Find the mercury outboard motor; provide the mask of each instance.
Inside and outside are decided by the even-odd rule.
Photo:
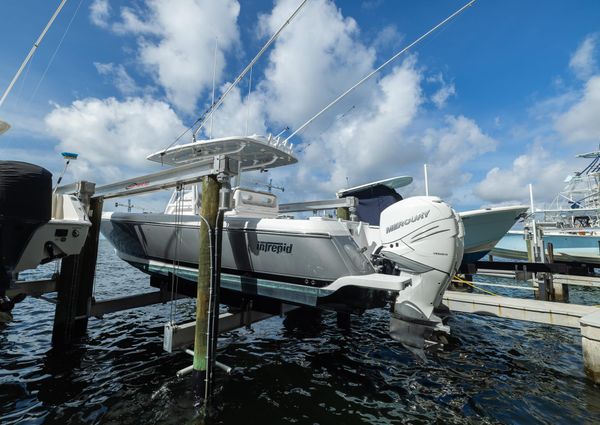
[[[393,317],[390,330],[393,337],[404,343],[408,348],[421,350],[434,342],[430,339],[435,331],[449,331],[432,311],[440,305],[443,294],[461,263],[464,247],[464,228],[458,214],[447,204],[437,197],[412,197],[393,204],[382,212],[380,224],[381,247],[378,254],[392,263],[399,274],[411,278],[412,284],[399,293],[393,308]]]
[[[16,161],[0,161],[0,296],[4,296],[4,291],[8,288],[15,267],[36,230],[51,220],[52,202],[52,174],[44,168],[28,163]]]

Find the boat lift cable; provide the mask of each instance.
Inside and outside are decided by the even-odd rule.
[[[197,125],[198,127],[193,134],[194,139],[203,126],[207,119],[211,117],[215,110],[221,105],[225,98],[229,93],[253,67],[254,65],[263,54],[273,43],[279,36],[285,27],[292,21],[302,8],[309,0],[303,0],[302,2],[295,10],[292,14],[271,37],[267,42],[260,50],[248,65],[244,69],[227,89],[224,93],[220,95],[216,102],[213,102],[205,112],[189,127],[176,138],[170,145],[165,148],[161,154],[161,156],[172,146]]]
[[[285,143],[293,137],[309,125],[320,116],[345,97],[388,65],[400,56],[429,36],[431,34],[460,14],[466,9],[474,4],[476,0],[471,0],[466,4],[422,35],[371,72],[365,76],[355,84],[331,102],[315,115],[303,124],[289,136],[285,139]]]

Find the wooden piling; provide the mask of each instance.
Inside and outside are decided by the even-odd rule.
[[[207,373],[209,343],[208,339],[209,329],[209,292],[211,281],[211,266],[216,267],[210,255],[215,247],[215,235],[214,231],[217,221],[220,184],[214,175],[202,177],[202,198],[201,215],[207,221],[210,228],[206,228],[206,223],[201,219],[199,239],[200,243],[198,269],[195,337],[193,365],[193,376],[195,393],[197,400],[204,397],[204,391],[208,383],[206,379]],[[207,400],[204,400],[204,405],[207,406]],[[214,308],[218,313],[218,306]]]
[[[338,219],[346,220],[350,220],[350,216],[349,209],[348,207],[338,207],[336,211],[336,215]]]
[[[551,281],[552,286],[551,291],[553,301],[569,302],[569,286],[565,284],[555,283],[553,275]],[[549,242],[547,245],[547,254],[546,258],[548,263],[554,263],[554,257],[553,244]]]
[[[72,344],[75,340],[85,335],[88,323],[88,311],[91,301],[97,258],[100,227],[103,203],[103,198],[90,199],[95,187],[94,183],[84,182],[79,182],[79,193],[83,203],[89,205],[88,215],[92,224],[81,252],[77,255],[66,257],[62,260],[60,273],[57,285],[57,301],[53,328],[52,343],[55,348],[65,348]]]
[[[586,316],[582,317],[580,322],[582,338],[582,347],[584,364],[584,368],[587,375],[595,384],[600,384],[600,311]]]

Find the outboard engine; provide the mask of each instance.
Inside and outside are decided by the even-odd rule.
[[[32,164],[15,161],[0,161],[0,313],[10,313],[13,307],[23,297],[15,297],[11,300],[6,297],[6,291],[18,272],[36,267],[41,264],[67,256],[79,253],[85,241],[91,223],[83,206],[77,197],[64,194],[52,194],[52,174],[44,168]]]
[[[36,230],[51,220],[52,202],[52,174],[44,168],[29,163],[14,161],[0,161],[0,296],[4,295],[3,291],[8,287],[13,272],[26,247]]]
[[[409,348],[421,350],[432,344],[431,337],[435,331],[449,331],[432,311],[440,305],[443,295],[460,264],[463,256],[464,228],[458,214],[447,204],[437,197],[422,197],[406,198],[390,206],[382,212],[380,221],[381,247],[378,254],[391,262],[401,275],[411,278],[411,285],[400,291],[395,303],[390,331],[393,337],[401,341]]]

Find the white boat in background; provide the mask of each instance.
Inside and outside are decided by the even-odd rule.
[[[555,261],[584,263],[600,266],[600,238],[598,235],[584,234],[580,235],[565,233],[543,233],[543,240],[544,244],[552,243]],[[513,259],[528,260],[528,256],[526,242],[523,231],[511,231],[492,249],[491,254],[498,257]]]
[[[514,205],[516,206],[496,207],[467,211],[459,213],[465,229],[465,233],[463,263],[472,263],[482,258],[500,241],[529,208],[525,205]],[[350,196],[360,199],[357,211],[359,220],[369,222],[372,228],[379,226],[379,215],[388,206],[403,199],[396,189],[409,185],[414,179],[409,176],[398,176],[338,191],[336,195],[340,198]]]
[[[555,260],[569,262],[576,262],[600,265],[600,150],[578,155],[577,158],[591,159],[590,163],[582,170],[569,175],[565,180],[566,185],[552,202],[549,208],[545,208],[535,211],[526,224],[526,228],[533,228],[532,220],[535,219],[536,228],[540,229],[544,245],[552,242]],[[512,231],[495,246],[492,254],[500,257],[514,259],[528,259],[524,231]]]

